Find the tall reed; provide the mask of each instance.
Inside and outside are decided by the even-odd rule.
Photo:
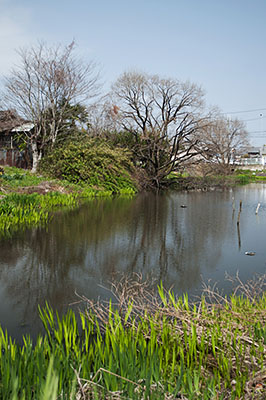
[[[118,301],[114,304],[94,303],[86,299],[88,310],[77,317],[71,309],[61,317],[47,305],[38,310],[47,334],[39,336],[34,346],[29,336],[25,337],[23,346],[19,346],[4,332],[0,329],[0,399],[44,399],[48,398],[77,399],[108,399],[113,398],[144,399],[238,399],[265,398],[266,363],[265,359],[266,345],[266,330],[264,326],[266,301],[265,293],[253,297],[234,294],[230,297],[219,298],[219,302],[210,303],[205,295],[198,304],[189,304],[187,296],[177,298],[170,292],[165,292],[161,285],[153,296],[142,287],[128,281],[128,287],[116,292]]]
[[[45,181],[42,177],[14,167],[5,167],[5,174],[0,176],[0,235],[11,235],[14,231],[47,223],[57,209],[77,207],[81,202],[95,197],[112,196],[114,191],[103,188],[94,188],[84,184],[76,185],[56,180]],[[131,196],[135,194],[135,189],[131,187],[123,187],[116,193],[124,196]],[[31,194],[21,193],[25,188],[38,191]],[[45,190],[49,191],[43,195],[37,193],[40,189]],[[56,191],[57,189],[62,191],[63,192]]]
[[[15,230],[45,223],[51,218],[51,212],[55,210],[59,207],[72,207],[78,205],[77,194],[63,194],[55,192],[52,192],[45,195],[40,195],[36,193],[30,194],[17,194],[15,193],[6,195],[0,202],[0,233],[9,233]]]

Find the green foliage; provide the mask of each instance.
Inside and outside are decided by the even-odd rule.
[[[202,189],[206,190],[211,187],[213,188],[226,187],[233,187],[239,185],[245,185],[251,183],[261,182],[266,181],[266,173],[261,171],[241,170],[236,170],[233,174],[229,175],[220,175],[194,176],[186,174],[176,174],[172,173],[168,175],[168,185],[175,189],[186,189],[184,190]]]
[[[234,176],[238,183],[243,184],[243,185],[246,184],[254,182],[266,181],[266,173],[261,171],[243,170],[237,170],[233,176]]]
[[[130,132],[120,130],[122,131],[111,131],[105,132],[105,137],[107,138],[108,142],[112,143],[113,145],[129,149],[133,149],[136,144],[136,138]]]
[[[22,180],[23,178],[23,176],[19,174],[15,173],[14,175],[5,175],[5,174],[1,176],[1,179],[3,179],[7,181],[11,181]]]
[[[71,309],[61,318],[47,304],[45,308],[39,308],[40,316],[46,332],[45,336],[39,336],[34,346],[29,336],[25,338],[23,346],[18,346],[0,327],[0,399],[54,399],[58,396],[63,399],[92,398],[107,399],[116,394],[116,398],[147,399],[184,398],[193,399],[252,398],[247,396],[247,388],[250,382],[256,383],[256,376],[264,378],[262,372],[265,367],[265,329],[263,322],[266,299],[265,295],[252,299],[234,295],[222,304],[209,305],[203,296],[199,305],[189,304],[187,295],[176,299],[172,292],[166,293],[161,285],[159,291],[159,302],[153,303],[152,310],[140,309],[139,299],[132,299],[125,303],[123,308],[118,310],[110,303],[100,323],[91,310],[77,318]],[[254,393],[250,387],[250,396]]]
[[[18,229],[22,229],[47,223],[53,215],[54,211],[59,209],[78,207],[82,202],[95,197],[99,197],[112,196],[114,189],[113,185],[109,186],[107,181],[105,187],[100,188],[89,186],[84,182],[80,184],[72,184],[67,181],[52,180],[48,180],[43,177],[24,170],[13,167],[5,167],[3,173],[0,177],[0,189],[2,192],[0,202],[0,235],[9,236]],[[124,179],[121,185],[116,188],[120,195],[127,196],[132,196],[135,192],[135,188],[131,185],[126,186]]]
[[[131,177],[131,172],[133,172],[133,166],[131,162],[129,153],[125,150],[111,147],[108,143],[96,139],[92,139],[85,136],[79,136],[76,140],[68,141],[61,146],[56,148],[40,162],[40,170],[45,172],[54,177],[67,180],[74,183],[84,183],[95,188],[101,188],[112,191],[114,193],[119,193],[126,189],[135,192],[135,186]]]
[[[237,183],[244,185],[249,183],[253,181],[251,180],[255,180],[253,179],[251,179],[253,178],[249,176],[244,174],[239,174],[235,177],[237,181]]]
[[[62,207],[63,206],[68,207],[77,205],[77,194],[63,194],[55,192],[52,192],[45,195],[40,195],[36,193],[30,194],[19,194],[15,193],[7,195],[0,201],[0,234],[4,234],[6,235],[19,229],[46,223],[51,215],[50,213],[58,207]]]
[[[88,123],[89,123],[88,114],[86,107],[79,103],[75,104],[70,104],[66,99],[62,99],[57,106],[56,112],[53,108],[48,108],[45,113],[44,118],[46,121],[45,131],[49,133],[51,122],[54,120],[58,130],[58,134],[56,140],[57,143],[61,142],[75,135],[79,130],[83,126],[87,127]],[[51,142],[48,142],[47,147],[53,147]]]
[[[4,167],[4,172],[0,177],[0,186],[5,186],[5,189],[16,189],[16,188],[29,186],[36,185],[43,181],[43,178],[34,174],[33,175],[30,171],[14,167]]]

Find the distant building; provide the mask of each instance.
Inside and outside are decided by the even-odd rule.
[[[30,122],[25,120],[19,116],[15,110],[6,110],[4,111],[0,111],[0,165],[5,165],[23,167],[25,168],[30,167],[31,159],[29,152],[25,150],[21,151],[17,145],[16,140],[16,135],[20,132],[28,132],[35,126]]]
[[[261,151],[262,165],[265,166],[266,164],[266,145],[263,145]]]
[[[238,165],[247,166],[262,166],[262,167],[266,166],[266,145],[261,146],[263,147],[248,147],[242,148],[240,152],[238,152],[237,163]]]
[[[244,147],[239,150],[238,153],[241,157],[250,158],[255,157],[260,157],[261,155],[261,148],[259,147],[250,146],[248,147]]]

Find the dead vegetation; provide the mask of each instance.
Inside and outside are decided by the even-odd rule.
[[[125,330],[132,329],[136,332],[145,320],[149,327],[144,333],[146,342],[153,340],[153,330],[156,330],[157,347],[168,346],[164,350],[169,352],[169,366],[176,362],[176,373],[178,369],[178,364],[183,364],[183,379],[188,371],[194,378],[191,388],[191,393],[182,390],[182,384],[179,392],[174,396],[169,392],[163,392],[164,385],[163,381],[151,382],[149,399],[158,398],[169,399],[266,399],[266,331],[265,327],[266,317],[265,309],[266,303],[265,289],[266,285],[266,276],[257,276],[251,281],[243,283],[238,275],[234,278],[226,277],[234,283],[234,291],[231,297],[223,296],[214,286],[204,285],[203,296],[198,303],[189,304],[187,296],[176,299],[171,291],[167,292],[160,286],[159,293],[151,289],[151,283],[143,281],[140,275],[135,275],[132,279],[124,278],[116,284],[112,284],[112,292],[116,299],[111,312],[110,303],[96,302],[83,298],[81,300],[86,302],[88,310],[86,314],[89,319],[94,315],[99,322],[103,338],[110,321],[110,311],[115,320],[119,314],[119,322]],[[96,385],[96,375],[92,380],[88,381],[79,380],[79,399],[92,398],[89,394]],[[109,393],[100,398],[116,399],[125,398],[122,393]],[[143,386],[139,380],[133,382],[136,393],[139,389],[143,394]],[[112,374],[112,371],[101,369],[96,374]],[[169,331],[169,343],[164,338],[166,326]],[[208,393],[208,384],[212,387]],[[127,378],[120,376],[121,381]],[[174,379],[179,379],[177,373]],[[179,347],[174,347],[177,342]]]

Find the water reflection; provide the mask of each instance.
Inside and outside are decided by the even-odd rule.
[[[223,280],[225,270],[234,273],[240,266],[247,276],[250,271],[250,262],[244,258],[240,248],[245,245],[256,246],[252,239],[257,236],[256,244],[258,253],[256,270],[264,273],[265,265],[265,244],[262,239],[265,235],[265,185],[259,187],[239,188],[233,192],[191,193],[144,194],[132,199],[97,199],[83,206],[78,210],[56,215],[47,228],[37,228],[23,232],[11,239],[1,239],[0,244],[0,305],[1,324],[6,326],[14,337],[28,331],[35,333],[41,328],[38,324],[37,304],[43,305],[46,300],[60,312],[76,299],[75,291],[88,297],[109,296],[108,292],[98,284],[105,286],[122,273],[140,272],[147,276],[151,276],[158,282],[162,281],[167,288],[173,286],[176,293],[195,292],[201,287],[201,279]],[[232,206],[233,195],[236,203],[236,214],[239,201],[244,201],[240,224],[238,228]],[[258,202],[259,197],[262,205],[258,216],[252,213]],[[183,203],[188,208],[180,208]]]

